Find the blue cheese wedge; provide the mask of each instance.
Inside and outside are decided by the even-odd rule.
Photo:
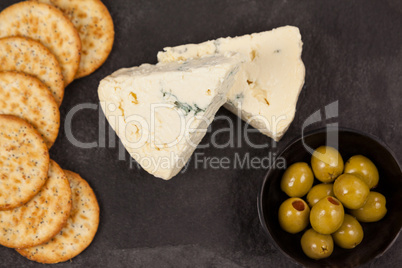
[[[167,180],[176,175],[185,165],[205,134],[217,111],[227,100],[227,93],[233,85],[235,76],[239,70],[242,59],[238,54],[230,53],[224,55],[211,56],[188,61],[168,63],[160,63],[156,65],[144,64],[138,67],[122,69],[103,79],[100,83],[98,91],[101,106],[108,121],[131,156],[148,172],[157,177]]]
[[[284,134],[293,120],[295,114],[298,97],[304,83],[305,73],[304,65],[301,59],[302,47],[301,36],[298,27],[286,26],[269,31],[236,37],[221,38],[199,44],[191,44],[164,48],[163,52],[158,52],[158,61],[163,62],[182,61],[194,58],[224,53],[230,51],[237,52],[248,58],[242,65],[235,79],[235,83],[228,94],[228,101],[224,106],[264,134],[278,141]]]

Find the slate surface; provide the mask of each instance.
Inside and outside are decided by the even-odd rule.
[[[224,36],[232,36],[268,30],[282,25],[294,25],[300,28],[304,44],[303,59],[306,66],[306,82],[297,105],[297,114],[288,132],[275,148],[255,149],[245,143],[245,136],[239,132],[234,132],[232,137],[236,142],[234,147],[222,149],[212,148],[196,150],[206,157],[228,157],[233,161],[235,156],[263,157],[280,151],[287,143],[300,134],[302,124],[309,115],[333,101],[339,100],[339,117],[335,120],[342,126],[354,128],[376,135],[393,149],[399,161],[402,162],[402,145],[400,141],[402,130],[401,112],[402,90],[402,6],[401,0],[367,1],[301,1],[297,0],[269,1],[242,0],[156,1],[104,0],[115,22],[116,41],[109,59],[99,70],[90,76],[73,82],[67,89],[61,109],[62,128],[50,155],[63,167],[78,172],[89,181],[98,196],[101,208],[101,219],[99,231],[92,245],[70,263],[57,265],[56,267],[286,267],[294,265],[279,252],[263,233],[258,220],[255,198],[267,169],[209,169],[196,168],[193,158],[187,171],[169,181],[156,179],[134,166],[130,167],[128,154],[125,161],[119,160],[117,141],[112,142],[113,146],[102,146],[102,141],[115,138],[99,122],[97,87],[100,80],[118,68],[156,62],[156,53],[164,47],[193,42],[199,42]],[[402,261],[402,238],[399,238],[391,249],[382,257],[365,266],[398,267]],[[40,265],[26,260],[11,249],[0,247],[0,267],[31,267]],[[85,149],[76,147],[69,141],[64,125],[71,109],[81,104],[92,104],[76,113],[72,119],[72,135],[81,142],[96,142],[98,147]],[[225,120],[213,123],[212,131],[203,140],[204,145],[215,139],[222,144],[231,139],[229,133],[212,134],[218,129],[229,126]],[[235,128],[245,129],[245,123],[237,121],[235,116],[222,108],[217,114],[233,119]],[[252,142],[260,144],[272,144],[267,137],[252,133]],[[17,1],[1,0],[0,10]],[[322,127],[327,122],[321,122],[312,127]]]

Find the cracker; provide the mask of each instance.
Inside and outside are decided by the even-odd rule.
[[[50,148],[56,139],[58,134],[60,123],[60,116],[58,106],[52,95],[46,86],[36,78],[23,73],[11,72],[0,72],[0,114],[8,114],[17,116],[24,119],[34,126],[42,136],[49,148]]]
[[[37,0],[40,2],[51,4],[61,9],[64,13],[72,22],[78,31],[81,39],[82,45],[81,62],[75,78],[80,78],[89,75],[101,66],[105,61],[110,53],[111,52],[114,40],[114,28],[113,21],[109,12],[105,5],[99,0]]]
[[[0,210],[12,209],[20,206],[27,202],[40,191],[41,187],[46,183],[49,164],[49,157],[48,150],[45,143],[39,133],[26,121],[14,116],[8,115],[0,115]]]
[[[58,234],[65,225],[69,217],[72,205],[71,197],[71,191],[69,183],[62,169],[54,161],[50,160],[48,179],[43,187],[34,198],[23,206],[13,210],[3,211],[0,212],[0,244],[13,248],[23,248],[36,246],[47,242],[53,237]]]
[[[96,197],[93,191],[86,181],[77,174],[70,171],[64,170],[65,173],[70,183],[73,200],[71,213],[66,225],[60,232],[60,233],[45,244],[34,247],[22,249],[16,249],[20,254],[31,260],[42,263],[55,263],[64,262],[78,255],[90,245],[97,231],[99,220],[99,208]]]
[[[62,101],[64,93],[64,84],[63,77],[59,63],[53,54],[45,47],[40,43],[31,39],[20,37],[7,37],[0,39],[0,71],[16,71],[25,73],[36,77],[48,87],[59,106]]]
[[[65,17],[61,11],[51,5],[30,1],[25,1],[13,5],[3,10],[0,14],[0,37],[13,36],[22,36],[31,38],[40,42],[52,52],[60,63],[64,79],[65,85],[72,82],[78,69],[80,60],[81,42],[77,31],[72,23]]]

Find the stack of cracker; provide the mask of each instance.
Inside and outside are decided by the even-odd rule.
[[[56,263],[66,261],[78,255],[91,243],[97,231],[99,220],[99,207],[94,192],[85,180],[75,173],[61,169],[55,161],[50,160],[47,145],[41,133],[32,125],[25,120],[12,115],[0,115],[0,219],[0,244],[15,249],[22,255],[31,260],[43,263]]]
[[[61,169],[55,162],[49,159],[49,149],[54,143],[58,135],[60,123],[59,107],[63,101],[65,87],[75,79],[89,75],[101,66],[110,54],[114,40],[114,28],[112,19],[107,9],[100,0],[36,0],[17,3],[0,12],[0,244],[15,249],[28,259],[43,263],[56,263],[66,261],[78,255],[92,242],[99,224],[99,207],[95,196],[88,183],[75,173]]]
[[[29,123],[25,120],[12,115],[0,115],[0,162],[1,166],[0,175],[0,244],[15,249],[22,255],[31,260],[43,263],[56,263],[66,261],[76,256],[89,246],[95,236],[99,223],[99,206],[93,191],[86,181],[77,174],[73,172],[61,169],[57,163],[49,159],[49,154],[46,142],[41,134]]]

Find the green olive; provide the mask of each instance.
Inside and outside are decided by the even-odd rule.
[[[353,209],[357,209],[361,207],[365,204],[367,197],[370,191],[366,183],[364,182],[358,177],[352,174],[343,174],[336,179],[334,183],[333,190],[335,195],[342,203],[346,208]]]
[[[278,214],[279,222],[283,230],[290,233],[297,233],[305,229],[309,222],[309,217],[310,209],[304,200],[297,198],[289,198],[281,204]]]
[[[349,173],[352,174],[357,175],[367,184],[370,189],[376,187],[378,183],[379,179],[379,175],[378,171],[376,167],[372,161],[366,157],[361,155],[355,155],[350,158],[345,164],[345,173]]]
[[[371,191],[368,195],[367,200],[364,206],[360,208],[355,210],[351,210],[350,213],[357,218],[357,220],[361,221],[362,222],[375,222],[380,220],[385,216],[387,212],[386,205],[386,198],[381,194],[380,193]]]
[[[342,157],[339,152],[335,148],[327,146],[321,146],[315,150],[312,156],[311,161],[312,169],[316,178],[320,181],[325,183],[329,183],[334,181],[343,171],[344,167],[344,163]]]
[[[311,207],[317,203],[318,201],[327,196],[334,196],[333,189],[333,184],[319,184],[317,185],[316,185],[308,192],[307,197],[307,202],[309,205]]]
[[[312,207],[310,214],[310,222],[313,229],[318,232],[322,234],[329,234],[333,233],[342,225],[344,218],[344,209],[340,201],[334,197],[328,196],[323,198]]]
[[[314,181],[314,176],[312,171],[308,164],[303,162],[299,162],[291,165],[285,172],[282,178],[281,183],[281,189],[290,197],[301,197],[307,194],[311,188]]]
[[[331,235],[327,235],[321,234],[312,229],[308,229],[303,235],[301,239],[301,246],[303,251],[309,258],[316,259],[320,259],[329,257],[332,253],[334,248],[334,244]]]
[[[345,214],[343,223],[339,229],[334,233],[332,235],[335,244],[342,248],[349,249],[355,248],[356,246],[360,244],[363,239],[364,234],[363,231],[362,227],[358,221],[353,217],[347,214]]]

